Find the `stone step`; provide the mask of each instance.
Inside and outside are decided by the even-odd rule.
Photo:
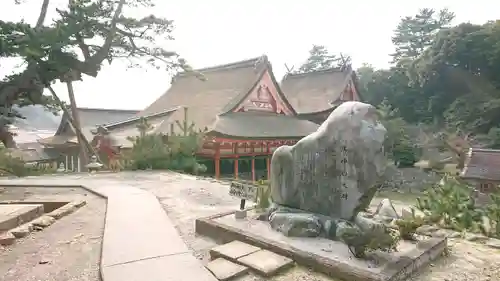
[[[41,204],[0,204],[0,232],[9,230],[32,220],[44,214],[44,206]]]
[[[212,259],[215,259],[221,257],[229,260],[235,262],[240,258],[258,251],[262,249],[255,246],[236,240],[229,243],[217,246],[210,250],[210,255]]]
[[[267,250],[264,250],[255,246],[235,240],[229,243],[218,246],[210,250],[210,256],[214,261],[221,260],[227,260],[228,262],[238,264],[250,268],[259,274],[265,276],[271,276],[294,265],[294,261],[290,259]],[[219,261],[214,264],[223,263],[225,262]]]
[[[293,266],[294,262],[289,258],[282,256],[267,250],[260,250],[253,253],[242,257],[238,259],[238,263],[246,266],[254,270],[259,274],[267,277],[272,276],[276,274]]]
[[[248,272],[248,267],[235,263],[223,258],[218,258],[208,263],[206,267],[217,279],[221,281],[225,281],[233,279],[242,276]]]

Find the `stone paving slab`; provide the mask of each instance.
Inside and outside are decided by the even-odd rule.
[[[209,273],[207,269],[200,265],[198,260],[190,253],[184,253],[170,256],[166,256],[157,258],[138,261],[106,267],[101,270],[103,281],[188,281],[218,281],[213,275]]]
[[[227,260],[223,258],[217,258],[207,264],[207,268],[218,280],[222,281],[226,281],[243,275],[248,272],[248,268],[242,265],[237,264]]]
[[[145,192],[134,194],[126,194],[120,191],[116,196],[112,195],[108,197],[108,204],[105,222],[105,229],[102,248],[102,257],[101,262],[102,266],[106,266],[129,262],[138,260],[182,253],[190,252],[183,240],[179,236],[175,228],[155,197],[149,193]]]
[[[289,258],[282,256],[267,250],[261,250],[256,252],[238,259],[238,262],[251,268],[256,271],[260,274],[266,276],[271,276],[275,274],[279,271],[283,270],[289,267],[293,266],[293,261]]]
[[[229,243],[217,246],[210,250],[210,256],[213,258],[223,257],[224,258],[235,261],[242,257],[261,250],[261,249],[255,246],[236,240]]]

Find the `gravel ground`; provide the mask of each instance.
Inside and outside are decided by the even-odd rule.
[[[18,243],[14,250],[17,254],[0,252],[0,258],[8,260],[7,265],[0,264],[0,274],[7,276],[6,281],[56,280],[98,280],[95,274],[84,275],[88,272],[97,272],[97,262],[99,255],[100,239],[93,240],[92,237],[100,238],[102,231],[104,203],[101,199],[89,200],[87,207],[70,216],[63,219],[42,232],[34,234],[33,238],[42,236],[42,239],[29,239]],[[80,175],[66,176],[70,179],[87,180],[120,183],[131,185],[150,191],[158,197],[182,237],[198,258],[204,262],[208,262],[208,250],[218,244],[213,240],[195,235],[194,228],[194,219],[236,209],[239,204],[239,200],[228,195],[228,186],[213,181],[196,179],[195,177],[166,172],[124,172],[116,174]],[[409,280],[422,281],[500,281],[500,250],[495,250],[480,244],[457,239],[449,239],[450,253],[414,276]],[[266,279],[252,275],[244,276],[236,281],[326,281],[331,279],[302,267],[295,268],[271,279]],[[34,278],[28,274],[16,275],[8,270],[16,271],[16,263],[19,268],[44,268],[33,272]],[[38,265],[39,261],[45,259],[51,260],[50,264]],[[406,205],[402,202],[395,202],[396,210]],[[65,250],[65,260],[58,259],[58,254]],[[60,246],[57,242],[77,240],[71,243]],[[22,255],[27,256],[18,262],[15,257]],[[50,280],[44,275],[46,271],[52,273]],[[57,245],[56,250],[52,250],[48,245]],[[380,199],[375,198],[374,208]],[[72,217],[67,224],[61,223]],[[73,260],[66,257],[75,255]],[[64,268],[72,273],[65,273]]]
[[[18,239],[14,245],[0,248],[0,280],[5,281],[100,281],[99,264],[106,203],[104,199],[98,197],[82,189],[56,188],[5,188],[0,190],[0,200],[35,200],[60,201],[86,200],[87,204],[79,209],[74,213],[62,218],[47,228],[39,232],[34,232],[24,238]]]

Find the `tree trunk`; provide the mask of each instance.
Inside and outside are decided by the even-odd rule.
[[[9,132],[9,129],[7,125],[1,125],[0,128],[0,142],[2,142],[6,148],[17,148],[17,145],[11,132]]]
[[[90,144],[89,142],[83,134],[80,128],[75,126],[74,121],[70,113],[64,104],[59,98],[53,89],[50,85],[47,85],[47,87],[56,101],[58,103],[62,110],[65,115],[68,116],[68,120],[76,132],[76,134],[80,136],[87,149],[94,155],[96,155],[98,159],[99,162],[100,160],[98,154],[96,153],[94,149]]]
[[[71,116],[73,120],[73,125],[76,131],[81,131],[80,121],[75,97],[71,79],[65,83],[67,84],[68,94],[70,101]],[[87,149],[85,144],[83,138],[86,138],[80,133],[76,133],[78,142],[80,149],[80,167],[85,167],[88,163],[89,158]]]

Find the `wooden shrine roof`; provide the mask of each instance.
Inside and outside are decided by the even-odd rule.
[[[80,125],[82,128],[89,127],[94,127],[100,125],[113,123],[129,119],[135,116],[139,111],[137,110],[106,109],[96,108],[77,108],[78,113],[80,121]],[[59,127],[56,133],[58,135],[65,133],[69,122],[66,115],[64,113]],[[75,134],[74,133],[71,128],[71,134]]]
[[[179,106],[188,108],[188,123],[194,122],[196,129],[209,129],[216,119],[217,115],[225,113],[235,107],[234,102],[241,99],[250,92],[250,91],[259,80],[262,75],[269,67],[269,63],[266,56],[261,56],[256,58],[209,68],[199,69],[186,73],[180,73],[173,78],[171,86],[163,95],[138,115],[140,116],[152,114],[172,107]],[[183,111],[177,111],[170,119],[180,121],[184,120]],[[161,130],[168,132],[169,128],[166,127]],[[180,129],[175,126],[176,130]]]
[[[179,107],[175,107],[155,114],[144,116],[138,116],[134,115],[123,120],[100,125],[102,127],[108,130],[113,136],[119,144],[120,146],[127,147],[131,145],[127,138],[138,135],[139,132],[136,126],[141,117],[147,118],[149,123],[152,127],[152,131],[159,132],[160,125],[175,112],[179,110]],[[49,138],[40,139],[38,142],[44,145],[51,146],[58,146],[70,144],[78,144],[76,134],[57,134]],[[100,126],[90,125],[81,128],[82,132],[90,143],[93,139],[96,129]]]
[[[33,147],[27,148],[20,147],[16,149],[8,149],[7,152],[10,156],[21,159],[25,163],[33,162],[50,161],[54,161],[62,157],[60,153],[54,149],[49,148],[45,148],[41,146],[37,147]]]
[[[474,148],[470,148],[466,158],[464,167],[460,174],[462,178],[466,179],[485,180],[496,181],[500,181],[500,150],[488,149]]]
[[[340,68],[333,68],[327,70],[296,74],[287,74],[283,79],[281,83],[281,88],[284,93],[296,111],[300,114],[325,111],[331,108],[333,103],[337,102],[340,98],[349,81],[353,78],[353,72],[351,68],[342,69]]]
[[[244,139],[272,139],[301,138],[317,130],[319,125],[306,120],[301,120],[291,116],[272,114],[274,113],[238,112],[233,112],[221,115],[219,115],[212,130],[208,132],[208,135],[223,137],[228,137]]]
[[[135,116],[140,110],[132,110],[110,109],[84,108],[78,108],[78,111],[82,127],[90,126],[94,126],[113,123],[129,119]]]

